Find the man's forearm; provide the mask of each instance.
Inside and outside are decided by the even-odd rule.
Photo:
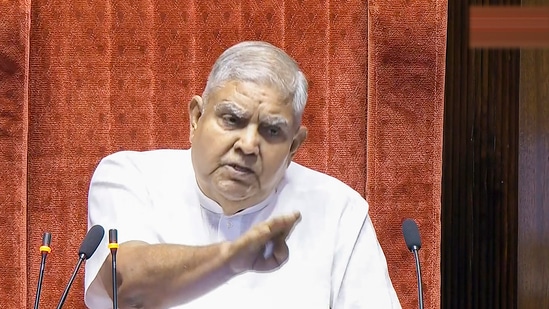
[[[168,244],[156,244],[152,245],[141,242],[129,242],[120,245],[117,256],[118,296],[120,308],[165,308],[171,305],[185,303],[211,290],[235,275],[228,266],[229,255],[228,244],[224,243],[197,247]],[[100,271],[101,277],[109,293],[112,294],[112,287],[110,258],[107,258]]]

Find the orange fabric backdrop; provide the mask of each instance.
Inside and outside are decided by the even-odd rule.
[[[438,308],[440,304],[440,196],[443,94],[447,0],[403,2],[400,6],[389,0],[316,1],[312,0],[169,1],[55,0],[13,0],[0,2],[0,200],[1,204],[0,231],[4,248],[0,253],[4,266],[0,268],[0,298],[6,308],[29,308],[34,302],[40,257],[38,250],[44,230],[52,233],[52,254],[48,257],[41,301],[42,308],[56,306],[77,260],[77,250],[86,231],[86,201],[90,176],[100,158],[117,150],[188,147],[187,103],[191,96],[202,91],[210,66],[224,49],[241,40],[265,40],[284,48],[300,63],[310,81],[310,98],[304,119],[310,134],[296,161],[340,178],[368,198],[371,206],[371,214],[389,263],[389,269],[403,308],[413,308],[417,303],[415,273],[412,255],[406,250],[400,228],[405,217],[415,217],[421,229],[424,246],[420,253],[423,265],[426,308]],[[83,308],[83,277],[80,273],[65,303],[65,308]]]

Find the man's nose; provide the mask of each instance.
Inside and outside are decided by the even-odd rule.
[[[237,149],[240,149],[244,154],[249,155],[259,155],[259,143],[260,139],[257,128],[251,125],[240,131],[239,137],[235,145]]]

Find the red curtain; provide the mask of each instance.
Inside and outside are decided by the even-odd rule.
[[[442,152],[442,122],[446,37],[447,0],[414,1],[364,0],[329,1],[299,0],[168,1],[56,0],[9,0],[0,2],[0,223],[0,234],[4,249],[0,253],[0,297],[4,308],[29,308],[34,303],[40,258],[39,249],[43,232],[52,232],[52,254],[48,257],[41,299],[41,307],[55,307],[77,261],[77,250],[86,231],[87,191],[91,174],[100,158],[117,150],[189,147],[187,103],[193,94],[201,93],[211,65],[224,49],[241,40],[265,40],[283,48],[299,62],[310,81],[310,97],[304,118],[310,134],[296,161],[339,178],[367,197],[380,241],[387,257],[393,282],[404,308],[412,308],[417,302],[414,262],[402,239],[401,222],[408,217],[415,218],[420,228],[424,245],[420,253],[423,269],[426,308],[440,308],[440,191]],[[80,272],[65,304],[66,308],[83,308],[83,276]]]

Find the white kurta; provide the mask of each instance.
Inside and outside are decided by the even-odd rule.
[[[247,272],[234,277],[223,285],[186,304],[173,308],[200,309],[220,308],[269,309],[304,309],[401,308],[388,274],[386,260],[378,241],[368,213],[368,204],[356,191],[337,179],[304,167],[296,163],[291,163],[284,178],[275,191],[263,202],[231,216],[224,215],[220,206],[201,192],[196,183],[189,150],[155,150],[143,152],[122,151],[108,156],[101,161],[92,177],[89,194],[89,225],[101,224],[107,230],[114,228],[118,230],[118,242],[140,240],[150,243],[169,243],[191,245],[204,245],[237,238],[252,226],[271,217],[297,210],[301,212],[302,217],[288,238],[289,259],[280,269],[265,273]],[[106,236],[96,252],[85,264],[85,302],[90,309],[105,309],[113,306],[103,287],[101,280],[94,280],[104,260],[109,254]]]

